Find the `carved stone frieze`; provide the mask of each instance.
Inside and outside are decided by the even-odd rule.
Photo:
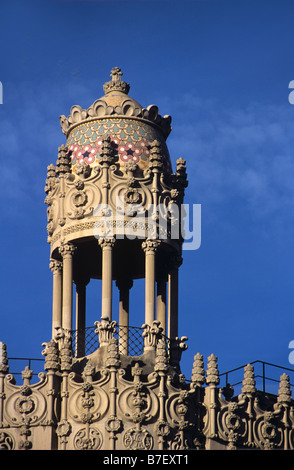
[[[281,377],[279,391],[277,397],[265,395],[256,389],[253,365],[247,365],[244,370],[242,394],[225,399],[222,395],[223,390],[218,387],[219,375],[216,355],[209,356],[207,368],[205,372],[203,357],[199,353],[195,356],[190,383],[172,368],[168,352],[168,344],[159,337],[156,349],[148,353],[148,360],[154,363],[153,369],[146,371],[145,356],[124,359],[119,355],[117,341],[113,336],[114,325],[104,320],[102,327],[106,349],[101,349],[105,362],[101,368],[95,354],[88,358],[79,372],[71,355],[65,354],[68,359],[62,367],[62,355],[71,348],[70,334],[60,329],[55,340],[45,343],[45,368],[48,372],[40,375],[40,382],[31,385],[32,371],[26,367],[22,377],[23,385],[15,385],[12,374],[2,373],[5,378],[0,396],[0,415],[3,419],[0,435],[0,449],[38,449],[42,444],[41,436],[49,429],[49,448],[91,450],[99,449],[150,450],[165,449],[176,450],[221,448],[230,450],[239,449],[294,449],[294,405],[289,385],[289,378],[284,373]],[[206,386],[204,381],[206,371]]]

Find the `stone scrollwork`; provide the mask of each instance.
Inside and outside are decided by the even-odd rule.
[[[237,403],[229,403],[227,407],[223,408],[218,415],[218,427],[219,433],[222,438],[228,442],[228,449],[233,450],[237,448],[238,440],[245,440],[247,432],[247,424],[246,419],[241,416],[240,412],[243,412],[240,408]]]
[[[100,431],[96,428],[90,427],[86,427],[79,430],[74,437],[74,446],[76,450],[97,450],[101,448],[102,444],[102,435]]]
[[[0,431],[0,450],[14,450],[15,446],[15,443],[13,438],[10,433]]]
[[[275,412],[267,411],[261,416],[256,419],[253,427],[254,431],[255,441],[258,447],[262,449],[268,450],[278,446],[283,442],[283,433],[281,429],[277,427]]]
[[[87,382],[83,384],[76,391],[72,391],[71,395],[69,399],[69,414],[72,419],[77,422],[82,423],[92,423],[101,419],[105,414],[109,404],[109,400],[106,392],[100,387],[99,388],[94,386],[94,382],[93,384]]]
[[[131,450],[151,450],[153,447],[154,440],[150,432],[145,429],[133,427],[133,428],[128,429],[125,433],[123,437],[123,443],[126,449]]]
[[[46,412],[47,407],[45,398],[43,394],[27,385],[24,385],[21,387],[6,400],[6,407],[7,419],[10,425],[20,425],[25,422],[29,422],[31,426],[41,422]]]
[[[57,436],[58,449],[94,450],[103,449],[147,450],[157,449],[162,450],[213,449],[215,444],[218,448],[230,450],[239,449],[294,449],[294,435],[293,401],[291,395],[289,377],[283,374],[280,380],[280,386],[277,397],[264,395],[256,389],[253,367],[246,365],[241,395],[223,399],[223,389],[218,387],[219,377],[216,355],[209,356],[206,374],[207,385],[204,385],[204,368],[203,357],[199,354],[195,355],[190,385],[171,368],[167,345],[161,338],[153,353],[154,367],[146,372],[143,357],[132,359],[126,367],[122,367],[125,358],[119,357],[117,340],[113,336],[114,325],[104,319],[102,328],[108,347],[102,351],[103,355],[102,369],[95,361],[95,354],[84,364],[80,374],[73,370],[73,362],[62,366],[62,352],[69,350],[70,339],[63,330],[57,339],[45,344],[47,378],[34,385],[30,384],[32,371],[27,367],[22,375],[23,385],[15,385],[12,374],[0,375],[2,390],[0,397],[0,409],[3,413],[0,432],[0,449],[36,449],[38,445],[38,433]],[[55,368],[60,360],[60,368]]]

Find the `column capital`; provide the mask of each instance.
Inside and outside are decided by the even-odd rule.
[[[59,251],[63,258],[71,258],[76,250],[76,247],[71,243],[64,243],[59,247]]]
[[[49,267],[53,274],[57,273],[61,273],[62,271],[63,263],[60,261],[53,259],[51,259],[49,265]]]
[[[161,243],[159,240],[155,239],[148,239],[142,243],[142,247],[145,253],[152,252],[154,252],[155,253],[159,247]]]
[[[98,240],[98,244],[100,245],[102,249],[105,248],[113,248],[115,246],[115,242],[116,242],[115,238],[99,238]]]

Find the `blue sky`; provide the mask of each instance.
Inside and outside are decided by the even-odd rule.
[[[40,357],[43,342],[51,339],[51,291],[52,285],[46,229],[45,182],[47,165],[56,162],[58,146],[66,142],[59,125],[59,115],[68,114],[72,105],[78,104],[86,108],[103,95],[102,86],[114,65],[122,68],[124,78],[131,86],[130,95],[143,105],[156,104],[162,115],[171,114],[173,130],[167,141],[173,164],[181,156],[187,161],[189,185],[186,194],[186,203],[202,205],[202,243],[199,250],[184,252],[184,261],[180,271],[180,335],[188,337],[188,350],[183,354],[182,367],[186,376],[190,377],[194,355],[199,351],[206,359],[212,353],[218,356],[219,368],[224,371],[258,359],[288,367],[289,343],[294,337],[293,241],[294,237],[294,106],[288,102],[289,82],[294,79],[293,51],[294,39],[294,6],[292,1],[211,0],[55,1],[11,1],[1,2],[0,29],[1,53],[0,80],[3,85],[3,103],[0,107],[1,194],[1,316],[0,339],[7,344],[9,356]],[[90,325],[99,318],[100,300],[94,285],[90,290]],[[140,305],[134,297],[131,301],[131,324],[141,326]]]

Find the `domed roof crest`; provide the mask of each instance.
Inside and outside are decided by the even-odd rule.
[[[89,121],[114,117],[129,118],[143,121],[158,128],[166,139],[171,131],[171,116],[167,115],[162,117],[159,113],[157,105],[151,105],[144,109],[137,101],[127,96],[131,85],[121,80],[122,73],[120,68],[114,67],[111,71],[111,81],[106,82],[103,87],[105,96],[95,101],[87,110],[78,105],[74,105],[71,109],[70,115],[67,117],[64,115],[60,116],[60,122],[62,130],[67,138],[73,128],[82,123]]]

